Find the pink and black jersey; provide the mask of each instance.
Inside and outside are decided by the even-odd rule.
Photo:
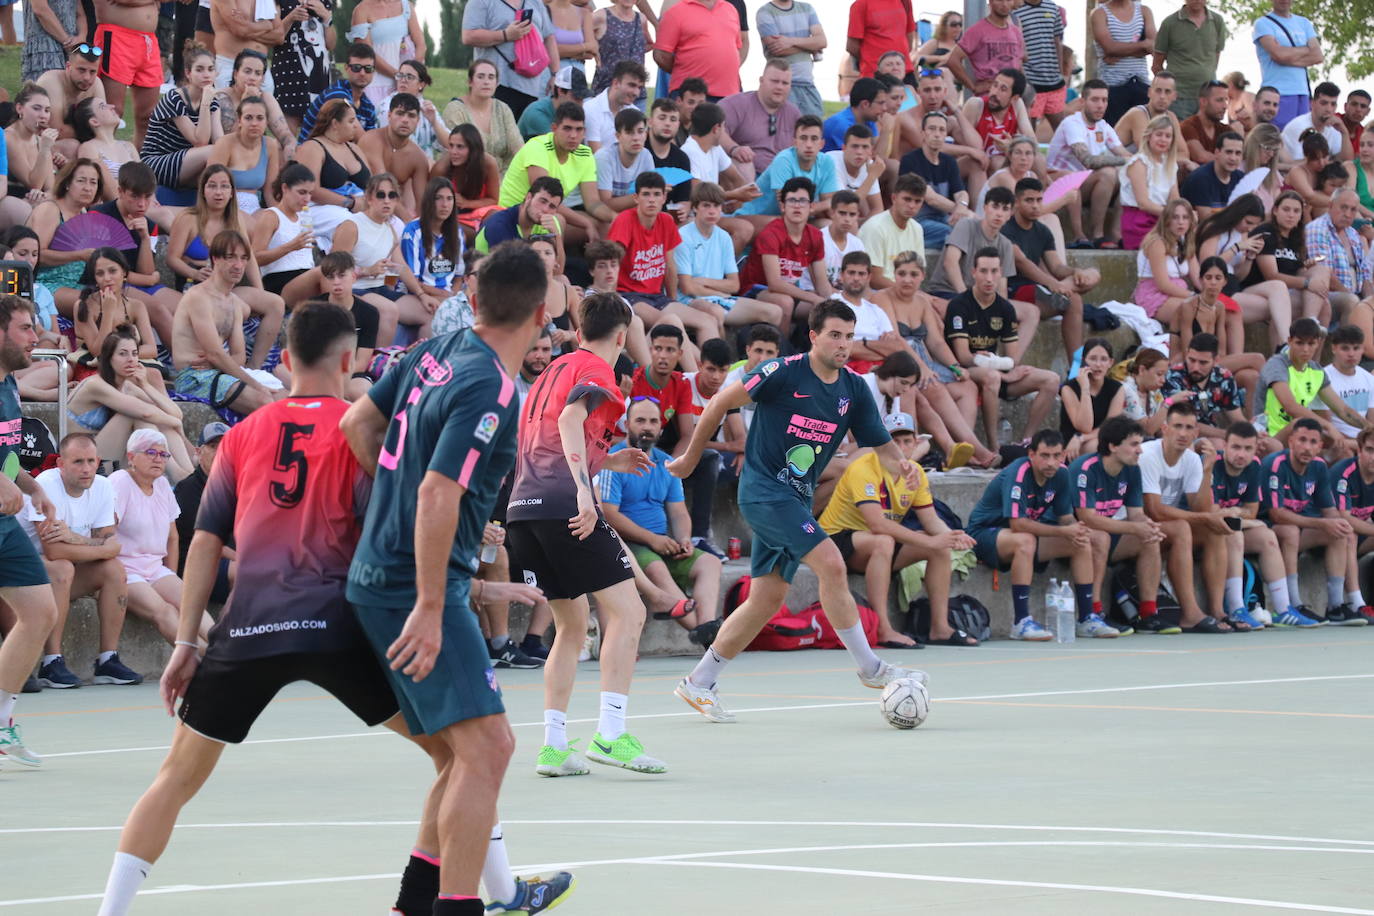
[[[564,452],[558,424],[559,417],[566,406],[585,398],[588,415],[584,423],[585,452],[589,482],[601,466],[617,435],[617,424],[626,409],[612,367],[589,350],[581,349],[552,361],[531,388],[521,413],[515,478],[507,513],[508,521],[567,518],[577,514],[576,489]]]
[[[1348,512],[1357,519],[1368,520],[1374,515],[1374,482],[1366,482],[1361,474],[1357,458],[1351,457],[1336,463],[1330,470],[1330,478],[1333,482],[1334,497],[1337,510]]]
[[[195,527],[236,545],[238,569],[234,586],[219,621],[210,634],[208,657],[244,659],[298,652],[334,651],[366,644],[345,598],[346,578],[360,534],[369,483],[337,425],[349,405],[336,397],[286,398],[251,414],[223,438],[204,491]]]
[[[1115,477],[1108,472],[1101,456],[1097,454],[1089,454],[1079,458],[1070,465],[1069,475],[1075,489],[1074,508],[1092,509],[1100,516],[1112,519],[1124,519],[1126,508],[1141,508],[1143,504],[1142,480],[1139,466],[1124,465]]]

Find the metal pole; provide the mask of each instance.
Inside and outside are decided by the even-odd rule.
[[[68,413],[67,409],[69,364],[66,351],[58,349],[40,348],[31,352],[32,358],[52,360],[56,363],[59,375],[58,396],[58,436],[59,442],[66,436],[68,429]]]

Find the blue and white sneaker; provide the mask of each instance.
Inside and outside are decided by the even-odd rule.
[[[79,688],[82,682],[66,665],[63,656],[58,655],[49,662],[40,666],[37,681],[44,687],[55,689],[72,689]]]
[[[144,679],[142,675],[130,669],[122,663],[116,652],[103,662],[99,662],[95,665],[92,683],[98,685],[134,685],[141,684]]]
[[[553,908],[566,900],[576,886],[576,880],[570,872],[562,871],[556,873],[516,880],[516,897],[510,902],[492,902],[485,907],[485,913],[516,913],[537,914]]]
[[[1272,625],[1276,628],[1315,628],[1321,625],[1317,621],[1300,612],[1297,608],[1289,607],[1288,609],[1275,617]]]
[[[1076,636],[1086,638],[1116,638],[1121,635],[1118,630],[1106,622],[1100,614],[1091,614],[1076,624]]]
[[[1015,640],[1032,641],[1053,641],[1053,634],[1039,623],[1030,615],[1015,624],[1010,633],[1011,638]]]
[[[1252,631],[1257,631],[1264,628],[1266,624],[1257,619],[1248,609],[1240,609],[1233,611],[1227,615],[1227,620],[1232,623],[1239,623],[1248,625]]]

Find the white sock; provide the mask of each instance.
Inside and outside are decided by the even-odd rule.
[[[503,836],[501,824],[498,822],[493,828],[482,871],[482,882],[486,889],[488,898],[493,902],[509,903],[514,901],[517,891],[515,880],[512,874]]]
[[[699,687],[714,689],[717,683],[719,676],[730,661],[717,653],[713,648],[708,648],[703,654],[697,665],[688,677],[689,682]]]
[[[626,732],[625,722],[628,697],[624,694],[603,691],[600,695],[601,699],[600,715],[598,727],[598,731],[602,738],[609,740],[615,740]]]
[[[12,721],[13,712],[16,703],[19,698],[18,694],[4,692],[0,692],[0,727],[8,726]]]
[[[60,653],[58,654],[44,655],[42,658],[41,664],[45,666],[62,657]]]
[[[97,664],[103,664],[109,660],[112,657],[116,655],[116,651],[107,651],[98,653]]]
[[[1288,584],[1285,578],[1266,583],[1266,588],[1270,598],[1270,611],[1276,617],[1293,604],[1289,596]]]
[[[1285,577],[1287,582],[1289,598],[1289,606],[1295,608],[1302,603],[1298,578],[1297,574],[1292,574]]]
[[[1226,612],[1230,612],[1245,609],[1243,582],[1242,577],[1229,577],[1225,581]]]
[[[871,676],[879,670],[882,663],[870,647],[861,623],[857,623],[851,627],[843,629],[836,628],[837,634],[858,666],[860,673],[866,677]]]
[[[545,744],[553,747],[558,750],[566,750],[568,746],[566,735],[566,712],[547,708],[544,712],[545,736]]]
[[[1365,602],[1361,590],[1357,589],[1355,591],[1346,591],[1346,602],[1351,605],[1353,609],[1358,610],[1365,605]]]
[[[1330,576],[1328,575],[1326,579],[1327,585],[1327,592],[1328,608],[1339,606],[1343,599],[1345,583],[1344,576]]]
[[[490,641],[491,647],[497,651],[501,651],[510,640],[509,634],[505,634],[498,636],[493,636]]]
[[[152,867],[150,863],[130,854],[117,851],[109,874],[104,898],[97,916],[124,916],[128,911],[133,900]]]

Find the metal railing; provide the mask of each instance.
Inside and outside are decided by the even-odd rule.
[[[58,388],[58,439],[59,443],[66,436],[68,429],[68,412],[67,407],[68,397],[69,364],[67,351],[53,348],[37,348],[30,353],[33,360],[50,360],[56,363],[59,377]]]

